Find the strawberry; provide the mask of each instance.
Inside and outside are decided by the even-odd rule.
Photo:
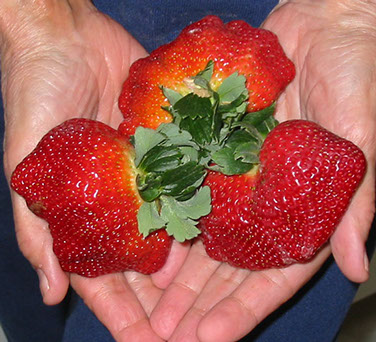
[[[172,223],[176,221],[192,230],[195,237],[197,228],[193,225],[190,214],[174,216],[170,209],[175,205],[183,208],[186,203],[191,205],[194,200],[192,183],[199,184],[204,175],[203,170],[181,153],[180,149],[171,144],[164,134],[152,131],[138,130],[135,137],[134,146],[116,130],[102,123],[85,119],[72,119],[61,124],[46,134],[36,147],[17,167],[12,176],[11,183],[12,188],[25,198],[28,206],[34,213],[48,222],[53,240],[53,249],[64,271],[72,272],[89,277],[93,277],[103,274],[128,270],[133,270],[146,274],[153,273],[162,267],[169,253],[174,227]],[[164,216],[153,215],[157,197]],[[171,173],[184,180],[182,184],[172,177]],[[142,231],[146,227],[151,233],[147,238]],[[158,229],[167,225],[167,231]],[[182,198],[186,201],[178,201],[174,198]]]
[[[163,109],[171,114],[173,122],[182,130],[188,132],[199,147],[200,161],[210,171],[203,184],[211,189],[212,212],[201,218],[198,227],[202,231],[201,238],[210,257],[238,267],[254,270],[288,265],[295,262],[305,262],[310,260],[331,235],[338,224],[364,174],[365,160],[361,151],[350,142],[338,137],[313,123],[301,120],[280,124],[273,118],[274,104],[259,111],[248,112],[249,94],[247,78],[236,71],[223,80],[216,90],[213,85],[216,71],[215,62],[209,61],[205,68],[192,78],[193,91],[184,95],[173,89],[164,87],[160,90],[169,102]],[[128,123],[125,119],[122,128]]]
[[[281,123],[266,136],[259,155],[260,162],[259,166],[244,174],[238,175],[224,175],[223,173],[211,171],[204,182],[212,190],[212,212],[201,219],[199,227],[202,231],[201,237],[209,256],[217,260],[223,261],[235,266],[255,270],[276,267],[281,267],[297,262],[305,262],[311,259],[324,243],[329,239],[344,213],[365,172],[366,162],[363,153],[352,143],[331,133],[313,122],[302,120],[293,120]]]
[[[139,60],[132,67],[118,100],[125,119],[117,131],[102,123],[83,119],[70,120],[48,132],[32,153],[23,160],[12,175],[11,185],[25,200],[30,209],[48,222],[54,242],[54,250],[64,270],[90,277],[128,270],[149,274],[160,269],[168,256],[172,236],[178,241],[195,238],[200,235],[209,256],[232,265],[253,270],[282,266],[310,260],[331,235],[343,215],[365,172],[366,163],[363,153],[350,142],[309,121],[297,120],[278,124],[273,117],[275,100],[295,75],[294,66],[285,55],[274,34],[265,30],[253,28],[241,20],[223,24],[219,17],[210,16],[185,28],[176,40],[155,50],[149,57]]]
[[[125,119],[120,128],[123,134],[132,135],[136,127],[140,126],[156,128],[161,122],[171,122],[171,116],[160,107],[169,105],[161,88],[168,88],[184,96],[198,89],[190,77],[197,75],[211,60],[215,65],[214,72],[210,82],[211,88],[216,91],[224,79],[230,76],[236,71],[246,78],[246,85],[249,95],[247,112],[259,111],[271,105],[294,77],[295,73],[294,65],[286,56],[275,34],[267,30],[253,27],[243,21],[238,20],[224,24],[217,16],[207,16],[201,20],[186,27],[175,40],[154,50],[148,57],[136,61],[131,67],[128,77],[124,83],[119,100],[119,107]]]

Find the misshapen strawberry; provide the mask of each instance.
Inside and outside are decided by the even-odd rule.
[[[215,92],[210,81],[215,70],[210,61],[204,70],[192,79],[200,90],[183,96],[177,93],[163,90],[171,105],[166,108],[172,116],[174,123],[191,135],[200,148],[201,161],[210,171],[204,183],[211,188],[212,212],[200,220],[201,236],[209,256],[232,265],[253,270],[285,266],[295,262],[304,262],[310,260],[321,246],[328,240],[338,224],[363,176],[366,164],[362,152],[352,143],[336,136],[312,122],[299,120],[279,124],[273,117],[274,105],[260,111],[248,113],[246,104],[248,93],[245,76],[234,73],[224,80]]]
[[[215,65],[213,76],[211,80],[211,89],[216,90],[224,79],[236,71],[246,77],[246,85],[249,94],[248,107],[249,112],[258,111],[271,105],[294,77],[295,71],[293,64],[286,56],[281,47],[276,36],[271,32],[263,29],[252,27],[244,21],[234,21],[224,24],[217,16],[208,16],[203,19],[186,27],[174,41],[158,48],[147,57],[137,61],[132,65],[128,78],[125,82],[119,100],[119,107],[125,117],[120,129],[124,134],[132,135],[138,125],[155,129],[162,122],[172,121],[170,115],[160,107],[169,105],[160,87],[169,88],[183,95],[192,92],[192,83],[188,80],[204,69],[209,61],[213,61]]]
[[[53,238],[53,248],[64,271],[72,272],[89,277],[128,270],[133,270],[147,274],[153,273],[162,267],[169,253],[172,235],[179,239],[174,228],[183,224],[191,239],[198,231],[191,216],[182,209],[194,205],[196,184],[200,184],[205,173],[202,168],[182,153],[178,146],[172,144],[165,134],[151,130],[137,130],[134,146],[116,130],[100,122],[83,119],[73,119],[65,122],[48,132],[33,151],[17,167],[12,176],[11,183],[13,189],[26,199],[27,204],[34,213],[47,221]],[[180,206],[179,214],[174,215],[173,207]],[[156,198],[162,215],[156,212]],[[211,208],[207,206],[201,214],[206,214]],[[164,128],[173,135],[178,133],[173,130]],[[205,197],[205,192],[201,192],[199,198]],[[150,236],[144,237],[145,228]],[[167,226],[166,230],[160,230],[163,226]],[[183,197],[183,201],[174,199]],[[197,219],[200,215],[195,215],[193,219]]]
[[[291,121],[278,125],[273,117],[275,100],[294,76],[294,67],[284,54],[275,36],[268,31],[252,28],[240,20],[224,25],[217,17],[209,16],[185,29],[175,41],[162,47],[133,65],[118,102],[125,118],[118,131],[98,122],[82,119],[70,120],[49,132],[30,155],[18,166],[12,177],[12,187],[25,198],[29,207],[34,213],[48,221],[54,241],[54,250],[64,270],[91,277],[131,269],[147,274],[157,271],[165,263],[173,236],[179,241],[194,238],[201,232],[196,228],[199,218],[203,241],[209,256],[234,266],[251,269],[278,267],[309,260],[328,239],[341,219],[365,171],[365,160],[361,151],[351,143],[308,121]],[[212,213],[210,202],[210,188],[212,197]]]
[[[297,262],[305,262],[311,259],[317,251],[331,236],[347,208],[352,197],[364,175],[366,163],[363,153],[352,143],[335,135],[312,122],[301,120],[295,120],[281,123],[269,133],[264,142],[260,154],[260,165],[258,170],[252,170],[246,174],[234,176],[227,176],[218,172],[211,172],[204,182],[212,189],[212,212],[200,221],[201,236],[208,254],[214,259],[226,262],[234,266],[255,270],[273,267],[281,267]]]
[[[91,277],[106,273],[116,272],[130,269],[145,273],[155,272],[163,265],[169,252],[171,240],[164,231],[153,233],[146,239],[139,233],[137,223],[137,212],[142,203],[135,184],[136,173],[133,161],[133,148],[128,141],[115,130],[99,122],[81,119],[69,121],[55,128],[44,137],[33,152],[18,166],[12,177],[12,187],[25,198],[30,209],[48,222],[54,243],[53,248],[64,270]]]

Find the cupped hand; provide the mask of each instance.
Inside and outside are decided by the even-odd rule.
[[[287,2],[281,4],[265,23],[265,27],[277,33],[287,52],[294,60],[297,70],[296,78],[280,100],[278,115],[281,120],[293,118],[303,118],[317,122],[328,129],[358,145],[366,155],[368,167],[366,175],[353,200],[330,242],[333,254],[342,272],[352,281],[362,282],[368,279],[368,261],[365,249],[365,244],[375,211],[375,173],[376,147],[374,141],[376,134],[376,99],[373,95],[376,88],[376,65],[374,61],[376,50],[376,4],[371,2],[357,1],[327,1],[323,0],[312,2],[304,0]]]
[[[74,117],[85,117],[99,120],[116,128],[122,117],[117,106],[117,99],[123,82],[133,61],[146,55],[144,49],[119,25],[98,11],[89,0],[46,0],[28,1],[2,0],[0,6],[0,29],[2,85],[6,121],[4,166],[8,180],[16,166],[36,145],[42,136],[61,122]],[[71,284],[118,341],[130,339],[147,341],[160,340],[150,329],[148,316],[162,293],[154,284],[151,277],[126,272],[90,279],[71,275]],[[41,290],[45,304],[56,304],[65,296],[69,283],[69,276],[62,271],[52,248],[52,240],[47,223],[31,213],[21,197],[12,192],[16,231],[20,249],[39,274]],[[176,263],[176,259],[154,276],[156,283],[162,286],[168,283]],[[176,256],[184,257],[184,247],[180,247]]]
[[[267,316],[296,293],[317,271],[332,251],[341,270],[351,281],[362,282],[368,278],[368,260],[365,253],[365,244],[374,214],[375,188],[375,167],[376,147],[374,140],[376,129],[376,99],[373,95],[376,84],[376,66],[374,60],[376,45],[376,7],[367,1],[294,0],[282,2],[267,19],[263,26],[277,34],[287,54],[295,62],[297,73],[296,78],[277,102],[277,118],[281,121],[296,118],[313,120],[335,133],[352,141],[364,151],[368,164],[368,169],[364,180],[330,242],[312,261],[306,264],[297,264],[286,268],[252,272],[231,267],[208,258],[201,243],[197,241],[190,251],[185,263],[158,303],[151,316],[151,325],[160,336],[171,341],[235,341],[245,335]]]

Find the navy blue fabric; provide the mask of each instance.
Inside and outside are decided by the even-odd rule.
[[[86,306],[81,298],[77,294],[73,293],[70,302],[70,310],[66,320],[65,331],[62,342],[110,342],[114,341],[111,335],[102,323],[100,323],[90,309]]]
[[[185,1],[169,0],[158,1],[152,0],[143,0],[139,1],[127,0],[107,1],[109,0],[95,0],[93,1],[97,8],[122,24],[144,47],[149,52],[161,45],[175,38],[182,29],[189,24],[202,18],[206,15],[213,14],[220,16],[222,20],[226,22],[237,19],[242,19],[254,26],[259,26],[266,17],[279,1],[275,0],[211,0],[207,1],[189,0]]]
[[[52,307],[43,306],[36,275],[17,247],[12,218],[12,213],[8,187],[1,167],[0,176],[0,311],[0,320],[10,342],[36,341],[97,342],[114,341],[109,333],[74,292],[68,295],[62,304]],[[343,276],[331,258],[322,270],[291,300],[270,316],[250,335],[243,339],[244,341],[289,342],[299,342],[332,341],[339,328],[357,289],[356,285],[350,282]],[[171,0],[157,1],[153,0],[143,1],[117,0],[118,1],[96,0],[94,2],[98,9],[109,15],[120,23],[149,51],[175,38],[182,28],[208,14],[217,14],[225,21],[244,19],[254,26],[259,26],[277,2],[276,0],[237,0],[197,1],[189,0],[181,1]],[[2,114],[0,120],[0,141],[3,141],[4,123]]]

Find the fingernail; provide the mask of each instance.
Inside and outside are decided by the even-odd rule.
[[[42,269],[37,269],[37,274],[39,278],[39,284],[41,293],[44,298],[45,294],[49,291],[49,285],[48,280],[45,274]]]
[[[364,256],[364,268],[368,274],[369,271],[369,261],[367,253],[365,251]]]

